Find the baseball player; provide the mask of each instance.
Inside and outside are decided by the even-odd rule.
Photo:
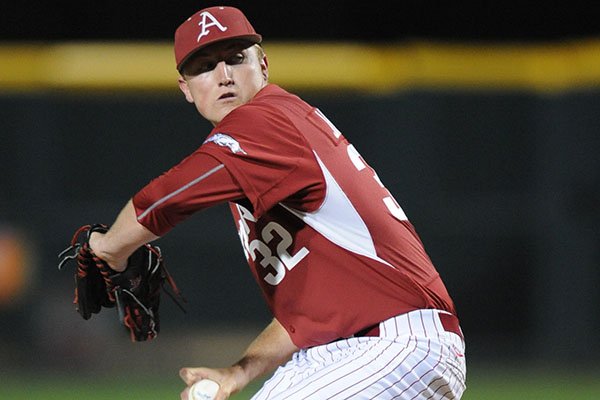
[[[142,244],[156,240],[192,214],[225,201],[229,203],[245,257],[274,318],[234,365],[226,368],[192,367],[181,369],[180,375],[187,386],[180,395],[185,400],[191,384],[207,377],[221,385],[216,399],[225,399],[259,377],[273,373],[252,399],[459,399],[465,388],[466,370],[464,341],[453,302],[407,216],[372,168],[323,112],[269,81],[268,60],[260,44],[262,39],[241,11],[231,7],[210,7],[195,13],[176,29],[174,46],[179,86],[185,97],[214,127],[201,146],[178,164],[155,179],[133,196],[107,232],[93,232],[89,241],[92,250],[116,272],[125,269],[129,255]]]

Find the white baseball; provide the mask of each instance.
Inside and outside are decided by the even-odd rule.
[[[192,385],[188,393],[188,400],[214,400],[215,397],[219,389],[219,385],[217,382],[207,379],[202,379]]]

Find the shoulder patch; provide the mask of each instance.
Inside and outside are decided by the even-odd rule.
[[[220,133],[215,133],[215,134],[206,139],[203,143],[204,144],[211,142],[223,147],[228,147],[231,151],[231,152],[235,154],[239,153],[243,154],[247,154],[241,147],[238,141],[232,137],[226,134]]]

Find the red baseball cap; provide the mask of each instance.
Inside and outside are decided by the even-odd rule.
[[[206,46],[215,42],[228,39],[242,39],[247,40],[252,43],[260,43],[262,40],[262,36],[256,33],[254,29],[244,14],[239,9],[232,7],[218,6],[203,9],[197,12],[190,17],[178,27],[175,33],[174,47],[177,70],[180,70],[182,65],[193,53]]]

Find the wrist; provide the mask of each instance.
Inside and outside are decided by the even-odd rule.
[[[235,392],[238,392],[245,388],[255,377],[249,370],[247,363],[245,363],[243,359],[237,363],[231,366],[230,370],[236,384],[236,388]]]
[[[89,239],[89,244],[91,249],[95,255],[108,264],[108,266],[116,272],[121,272],[125,270],[127,265],[127,258],[121,259],[117,258],[114,254],[110,252],[107,245],[106,234],[97,231],[91,233]]]

